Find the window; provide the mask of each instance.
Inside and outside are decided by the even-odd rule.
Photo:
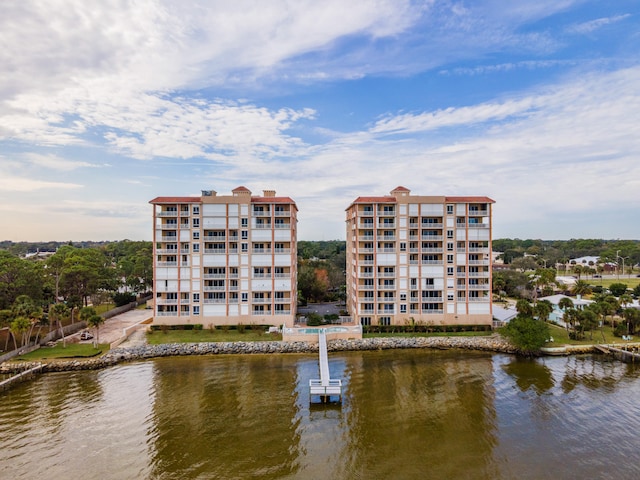
[[[454,255],[450,254],[448,254],[447,257],[447,262],[448,264],[452,264],[454,260]]]
[[[447,204],[446,209],[448,215],[452,215],[454,212],[454,206],[452,205],[448,205]]]
[[[199,222],[199,218],[193,218],[192,225],[195,228],[199,228],[200,224]]]
[[[199,243],[194,243],[193,246],[193,251],[194,253],[198,253],[199,251]]]
[[[193,305],[193,315],[199,315],[200,313],[200,307],[199,305],[195,305],[194,307]]]
[[[246,218],[242,218],[241,221],[241,226],[246,228],[248,225],[248,219]]]
[[[400,307],[400,313],[406,313],[407,309],[406,308],[406,304],[401,304]]]
[[[453,230],[447,230],[446,233],[448,239],[453,239],[454,237],[454,235]]]
[[[248,243],[242,243],[241,246],[241,251],[246,253],[247,251],[248,253]]]
[[[453,276],[454,274],[454,267],[447,267],[447,275],[449,276]]]
[[[406,251],[406,242],[401,242],[400,245],[400,251]]]
[[[447,251],[453,251],[454,249],[454,243],[452,242],[448,242],[447,245]]]
[[[193,293],[193,302],[195,303],[199,303],[200,299],[200,294],[198,293]]]
[[[193,206],[193,214],[195,215],[199,215],[200,211],[200,210],[199,206]]]
[[[363,326],[370,326],[371,324],[371,317],[361,317],[360,320],[360,324]]]
[[[382,316],[384,317],[380,317],[379,321],[380,325],[387,326],[389,326],[391,323],[391,318],[387,316]]]
[[[248,239],[248,231],[246,230],[242,230],[241,233],[241,238],[244,239]]]
[[[447,296],[447,300],[449,301],[453,301],[454,299],[454,293],[448,293]]]
[[[243,293],[241,294],[242,302],[247,302],[248,300],[248,295],[247,293]]]
[[[406,293],[401,293],[400,295],[400,299],[401,301],[405,301],[406,299]]]
[[[194,231],[192,236],[193,240],[199,240],[200,236],[200,233],[198,231]]]

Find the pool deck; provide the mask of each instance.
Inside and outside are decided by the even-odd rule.
[[[314,343],[319,343],[319,331],[323,331],[326,335],[327,340],[334,339],[342,339],[346,340],[355,339],[362,339],[362,327],[359,325],[325,325],[327,326],[307,327],[301,326],[283,328],[283,341],[291,342],[302,341]]]

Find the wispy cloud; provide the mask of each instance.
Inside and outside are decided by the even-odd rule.
[[[83,161],[70,160],[52,154],[48,154],[26,153],[22,158],[27,162],[35,166],[60,171],[71,171],[82,168],[100,168],[105,165],[98,165]]]
[[[594,20],[577,24],[572,25],[566,30],[570,33],[579,34],[587,34],[606,26],[616,23],[631,17],[631,14],[623,14],[615,16],[599,18]]]

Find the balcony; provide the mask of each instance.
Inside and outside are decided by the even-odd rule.
[[[373,217],[374,213],[372,210],[364,211],[363,209],[362,211],[358,211],[358,215],[361,216],[369,217]]]
[[[423,265],[444,265],[443,260],[422,260],[421,263]]]
[[[176,211],[162,211],[164,212],[159,212],[155,215],[158,217],[176,217],[178,216],[178,212]]]
[[[359,248],[358,251],[358,253],[374,253],[374,248]]]
[[[273,226],[269,223],[265,223],[267,224],[256,224],[254,227],[254,229],[262,230],[271,229],[272,227]]]
[[[156,265],[158,267],[177,267],[177,262],[175,261],[168,261],[170,262],[164,261],[165,262],[161,261],[159,262],[157,262]]]
[[[166,223],[161,225],[161,229],[164,230],[169,230],[176,229],[178,228],[178,224],[176,223]]]
[[[190,302],[190,300],[188,299],[181,299],[180,302],[181,305],[188,305]]]
[[[424,314],[442,314],[444,313],[443,309],[423,309],[422,312]]]
[[[222,273],[218,273],[216,274],[203,274],[203,279],[224,279],[226,278],[226,274]]]
[[[429,229],[439,229],[443,228],[443,224],[441,223],[431,223],[423,222],[420,227],[420,228]]]
[[[395,290],[398,288],[394,285],[378,285],[378,290]]]
[[[488,278],[490,274],[491,273],[487,271],[485,272],[469,272],[467,276],[470,278]],[[464,272],[463,271],[460,275],[465,276]]]
[[[276,248],[272,251],[277,254],[291,254],[291,249],[289,248]]]
[[[204,286],[203,289],[203,291],[207,292],[212,291],[225,291],[226,287],[224,286]]]
[[[378,248],[377,251],[377,253],[396,253],[396,249],[394,248]]]
[[[177,242],[178,237],[176,236],[162,236],[161,239],[162,242]]]
[[[289,211],[275,211],[275,216],[278,217],[289,217],[291,216],[291,212]]]
[[[394,272],[378,272],[377,276],[380,278],[394,278],[396,277],[396,273]]]
[[[159,255],[178,255],[178,252],[180,252],[176,249],[156,249],[156,254]]]
[[[477,290],[486,291],[490,290],[490,288],[489,284],[477,284],[473,285],[469,285],[469,290]]]
[[[278,223],[273,226],[277,229],[291,229],[291,224],[287,223],[281,224],[279,224]]]
[[[421,252],[424,253],[443,253],[443,248],[441,247],[439,248],[425,248],[421,249]]]
[[[169,312],[159,311],[157,312],[156,312],[155,316],[160,317],[178,316],[178,312],[177,311],[173,312]]]
[[[469,253],[489,253],[489,248],[487,247],[471,247],[467,249]]]
[[[272,215],[271,214],[270,210],[253,210],[252,213],[253,216],[260,217],[269,217]]]
[[[471,265],[480,265],[487,266],[489,265],[489,261],[488,259],[486,260],[469,260],[468,264]]]
[[[372,285],[358,285],[358,290],[374,290],[374,286]]]
[[[252,250],[252,254],[271,254],[272,252],[272,250],[268,248],[256,248]]]
[[[482,216],[484,217],[489,216],[488,210],[469,210],[468,216]]]
[[[274,276],[274,278],[290,278],[291,276],[291,274],[289,273],[276,273],[272,276]]]
[[[395,241],[397,237],[394,235],[380,235],[376,237],[378,241]]]
[[[443,301],[443,297],[441,296],[439,297],[423,297],[422,299],[422,303],[442,303]]]
[[[361,309],[360,312],[360,314],[375,314],[375,309]]]
[[[469,223],[468,226],[470,228],[488,228],[489,224],[483,223]]]
[[[488,296],[478,297],[468,297],[468,301],[471,302],[489,302],[491,297],[487,295]]]
[[[177,299],[157,298],[156,299],[156,303],[159,305],[176,305],[178,304],[178,300]]]
[[[271,298],[252,298],[252,303],[257,304],[271,304]]]
[[[219,248],[209,249],[205,248],[204,251],[205,254],[219,254],[223,255],[226,254],[226,249],[223,249]]]
[[[393,297],[379,297],[376,299],[376,303],[395,303],[397,299],[395,296]]]
[[[205,298],[203,301],[204,304],[224,304],[226,303],[226,299],[211,299]]]
[[[432,241],[434,242],[439,241],[443,241],[443,236],[441,235],[421,235],[420,238],[423,241]]]

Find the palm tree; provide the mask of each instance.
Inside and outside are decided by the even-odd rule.
[[[583,280],[577,280],[572,289],[572,293],[576,295],[585,295],[591,293],[591,287],[588,282],[587,282]]]
[[[11,323],[11,329],[14,334],[14,345],[17,349],[15,338],[15,334],[19,333],[21,337],[21,347],[26,346],[28,338],[26,334],[30,327],[32,323],[27,318],[23,316],[19,316],[14,319]]]
[[[533,308],[534,312],[539,320],[546,322],[549,318],[549,316],[553,310],[553,305],[547,300],[540,300]]]
[[[55,323],[60,330],[63,341],[63,348],[66,347],[66,342],[62,325],[61,320],[69,315],[69,308],[65,304],[61,303],[56,303],[50,307],[49,311],[49,315],[50,323]]]
[[[533,317],[533,308],[531,304],[528,300],[524,299],[519,299],[516,303],[516,309],[519,316],[524,317]]]
[[[94,313],[94,314],[87,319],[88,324],[95,328],[96,330],[96,335],[94,338],[94,343],[93,341],[94,348],[98,348],[97,347],[99,343],[99,328],[101,324],[105,321],[103,317]]]

